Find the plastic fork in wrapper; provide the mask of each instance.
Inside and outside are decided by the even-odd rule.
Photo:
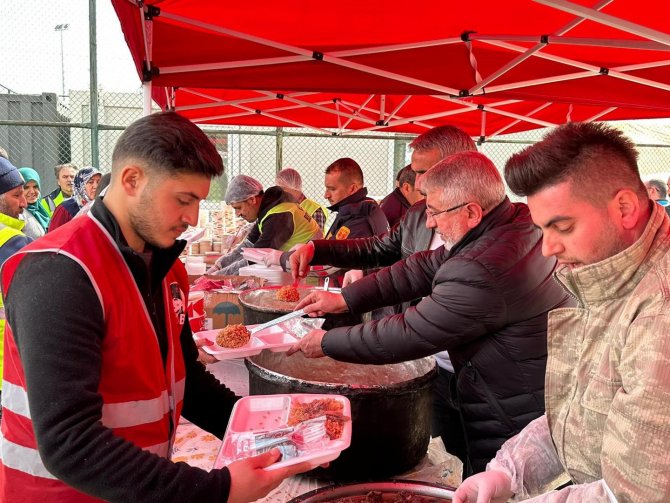
[[[294,426],[267,431],[245,432],[233,434],[231,440],[234,447],[234,459],[241,459],[261,454],[277,447],[282,455],[281,461],[297,457],[322,445],[328,438],[326,431],[326,416],[319,417],[304,421]]]

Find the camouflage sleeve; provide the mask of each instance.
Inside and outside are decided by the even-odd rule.
[[[543,494],[565,483],[570,480],[559,459],[553,443],[545,414],[528,424],[520,433],[505,442],[494,458],[487,466],[487,470],[495,470],[505,472],[512,481],[511,488],[515,495],[514,501],[521,501],[531,497]]]
[[[594,503],[617,503],[616,499],[611,492],[603,479],[586,484],[582,484],[569,486],[558,491],[553,491],[530,499],[524,500],[524,503],[581,503],[585,502]]]
[[[670,338],[668,334],[670,315],[659,313],[655,310],[649,310],[649,314],[637,318],[626,331],[625,340],[621,342],[619,370],[621,382],[617,388],[604,421],[601,458],[602,476],[617,498],[624,501],[670,501],[670,406]]]

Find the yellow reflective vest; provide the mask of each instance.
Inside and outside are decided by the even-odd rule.
[[[280,247],[280,251],[289,251],[294,245],[306,243],[322,232],[315,220],[302,208],[295,203],[287,202],[282,202],[270,209],[259,223],[258,226],[261,233],[263,223],[270,215],[287,212],[292,214],[294,227],[292,236]]]

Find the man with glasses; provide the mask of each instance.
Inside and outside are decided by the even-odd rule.
[[[419,297],[421,301],[401,314],[357,326],[314,331],[291,348],[291,352],[301,350],[309,357],[328,356],[339,360],[358,363],[383,364],[412,360],[448,350],[457,376],[457,392],[464,423],[468,457],[465,473],[482,471],[501,445],[544,412],[544,378],[546,359],[547,311],[573,303],[571,299],[551,278],[557,260],[541,256],[542,232],[534,226],[526,205],[508,201],[500,174],[489,159],[477,152],[461,152],[445,158],[420,179],[426,198],[427,226],[439,234],[448,246],[416,254],[344,288],[341,294],[313,291],[297,306],[316,316],[323,313],[348,312],[357,313]]]
[[[303,277],[308,273],[310,263],[316,265],[330,265],[343,268],[368,269],[389,266],[417,252],[436,249],[444,245],[440,234],[427,224],[425,199],[409,208],[398,224],[392,226],[389,232],[362,239],[332,240],[317,240],[304,245],[290,257],[291,268]],[[455,386],[454,369],[447,351],[436,354],[439,372],[434,396],[432,433],[433,437],[441,437],[448,451],[465,462],[467,456],[461,416],[455,397]],[[476,151],[476,145],[466,132],[452,125],[441,125],[427,131],[415,138],[409,145],[412,151],[410,168],[415,174],[414,186],[419,191],[422,176],[442,159],[459,152]],[[362,271],[350,270],[344,278],[344,286],[362,277]],[[395,314],[403,313],[410,305],[418,303],[418,298],[393,307]]]

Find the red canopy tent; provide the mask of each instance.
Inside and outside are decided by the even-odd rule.
[[[610,120],[670,117],[670,2],[663,0],[480,0],[468,4],[449,0],[401,2],[341,0],[335,3],[300,1],[221,2],[213,0],[112,0],[141,79],[151,86],[153,99],[163,108],[175,110],[199,123],[262,126],[309,127],[337,134],[366,131],[419,132],[443,123],[459,125],[475,136],[487,137],[573,121]]]

